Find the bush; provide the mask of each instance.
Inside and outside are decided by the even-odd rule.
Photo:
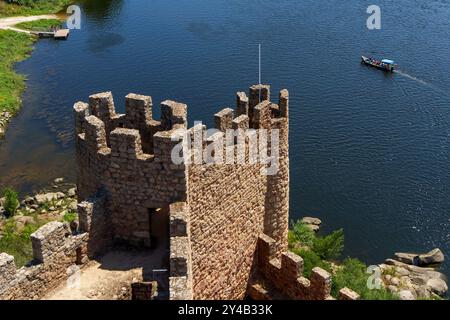
[[[3,197],[5,198],[3,206],[7,214],[7,217],[10,217],[14,215],[19,205],[18,194],[18,193],[11,188],[5,188],[3,191]]]
[[[399,297],[395,295],[383,288],[379,289],[369,289],[367,285],[367,281],[370,275],[366,272],[368,267],[364,263],[357,259],[352,258],[348,258],[343,261],[340,269],[334,274],[332,282],[332,296],[337,297],[340,289],[347,287],[360,294],[362,300],[395,300]]]
[[[312,248],[313,244],[316,237],[315,233],[307,226],[299,220],[295,223],[291,222],[292,226],[292,230],[289,230],[288,237],[288,242],[290,246],[291,247],[292,247],[299,244],[304,247],[306,246],[307,247]]]
[[[321,237],[316,235],[309,227],[299,220],[291,225],[292,227],[288,234],[288,240],[290,249],[301,246],[303,248],[309,248],[322,259],[331,259],[338,258],[342,253],[344,246],[344,233],[343,229],[335,231],[328,235]]]
[[[341,254],[343,250],[344,246],[344,233],[343,229],[338,229],[340,230],[335,231],[328,235],[323,237],[316,237],[313,242],[312,250],[322,259],[333,259],[338,258]]]
[[[293,252],[297,254],[303,258],[304,266],[303,275],[308,278],[311,276],[312,269],[316,267],[319,267],[329,272],[333,271],[332,270],[330,262],[322,260],[316,253],[310,250],[306,249],[301,249]]]

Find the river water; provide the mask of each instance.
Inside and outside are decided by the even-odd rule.
[[[425,251],[439,246],[446,254],[450,254],[450,94],[450,1],[420,0],[397,1],[377,0],[381,10],[381,30],[368,30],[366,25],[368,1],[311,0],[249,1],[225,0],[92,0],[82,4],[82,29],[72,31],[68,41],[39,40],[31,58],[17,65],[18,72],[26,74],[28,79],[21,114],[12,121],[5,141],[0,142],[0,187],[11,184],[23,194],[41,188],[60,175],[74,181],[72,104],[79,100],[87,101],[88,95],[105,90],[112,90],[118,111],[123,111],[124,96],[130,92],[152,95],[155,107],[154,116],[159,117],[158,102],[168,98],[189,104],[189,121],[202,120],[209,126],[213,124],[213,114],[225,106],[234,106],[236,92],[258,81],[258,42],[262,48],[262,81],[271,84],[273,94],[281,88],[289,88],[291,99],[290,161],[291,165],[291,219],[307,215],[320,217],[324,221],[323,232],[344,228],[346,238],[344,256],[356,256],[370,263],[380,262],[396,251]],[[400,69],[398,73],[390,74],[363,66],[358,62],[361,54],[395,59]],[[449,256],[442,270],[450,275]]]

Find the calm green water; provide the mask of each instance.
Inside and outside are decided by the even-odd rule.
[[[216,0],[154,0],[98,1],[83,5],[82,29],[72,32],[68,41],[40,40],[31,58],[16,67],[29,78],[22,113],[12,122],[5,141],[0,143],[0,186],[11,185],[26,193],[44,186],[59,175],[74,180],[72,104],[78,100],[86,100],[89,94],[107,90],[113,91],[118,109],[123,110],[124,96],[130,92],[152,95],[154,103],[168,98],[185,102],[190,106],[190,121],[201,120],[212,126],[212,115],[223,107],[234,105],[236,91],[246,88],[258,80],[257,43],[262,45],[262,79],[272,85],[272,93],[286,87],[291,92],[291,215],[293,219],[306,215],[318,216],[324,220],[324,232],[343,227],[346,235],[345,255],[356,256],[370,263],[380,262],[396,251],[423,251],[439,246],[446,254],[450,254],[450,95],[450,1],[419,0],[407,1],[376,1],[382,10],[382,30],[369,31],[366,27],[368,1],[309,0],[251,1]],[[402,72],[397,74],[388,74],[360,65],[358,57],[362,54],[395,59]],[[449,275],[450,266],[448,261],[442,269]]]

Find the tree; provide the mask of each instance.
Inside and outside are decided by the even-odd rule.
[[[10,217],[14,215],[16,211],[19,206],[18,193],[11,188],[8,187],[3,190],[3,196],[5,200],[4,201],[3,206],[7,215],[7,217]]]

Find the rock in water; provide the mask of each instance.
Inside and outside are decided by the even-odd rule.
[[[306,226],[310,229],[315,232],[318,232],[319,230],[319,226],[317,225],[310,224],[306,224]]]
[[[394,253],[395,259],[401,262],[408,264],[413,264],[413,263],[414,258],[419,254],[415,253],[404,253],[400,252],[398,253]]]
[[[301,220],[301,222],[307,226],[310,229],[315,232],[317,232],[319,231],[320,225],[322,222],[319,218],[309,217],[303,217]]]
[[[448,286],[447,286],[446,282],[439,278],[432,278],[427,281],[427,286],[431,291],[440,296],[444,296],[448,290]]]
[[[75,196],[76,194],[76,188],[74,187],[75,188],[71,188],[67,191],[67,195],[71,197]]]
[[[444,256],[442,252],[439,248],[436,248],[427,253],[418,255],[416,259],[419,266],[421,266],[433,264],[438,264],[444,262]]]
[[[303,217],[301,221],[305,224],[315,225],[319,225],[323,222],[318,218],[312,217]]]

